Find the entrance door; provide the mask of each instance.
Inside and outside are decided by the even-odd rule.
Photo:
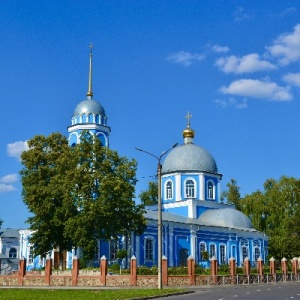
[[[183,248],[181,250],[180,248],[179,254],[180,266],[187,266],[187,260],[189,255],[188,250],[189,249]]]

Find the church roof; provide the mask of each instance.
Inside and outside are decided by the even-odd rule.
[[[87,115],[92,114],[97,115],[106,116],[105,111],[102,105],[97,101],[93,99],[88,99],[81,101],[76,107],[73,114],[74,117],[78,115],[82,115],[85,114]]]
[[[216,163],[213,157],[208,151],[201,147],[191,143],[187,143],[189,144],[184,144],[173,149],[168,155],[164,161],[162,168],[162,172],[165,173],[180,171],[204,171],[212,173],[217,173],[218,171]]]
[[[234,209],[230,208],[225,208],[223,209],[213,209],[209,210],[201,215],[198,219],[191,218],[176,214],[167,212],[162,212],[162,217],[163,221],[178,223],[189,225],[195,225],[212,227],[236,229],[240,230],[244,230],[254,232],[258,232],[252,225],[250,220],[242,213]],[[146,210],[146,219],[158,220],[158,212],[153,210]]]
[[[186,128],[183,131],[184,144],[173,149],[166,157],[162,166],[162,173],[183,172],[202,172],[217,173],[218,171],[216,163],[212,155],[208,151],[201,147],[194,144],[193,141],[195,135],[195,131],[190,127],[190,119],[192,116],[188,111],[188,115],[186,117],[188,120]]]
[[[249,228],[247,229],[253,228],[252,224],[250,220],[246,215],[239,211],[235,209],[231,208],[221,208],[219,209],[212,209],[208,210],[202,214],[199,218],[202,222],[214,224],[214,226],[226,227],[235,228]]]

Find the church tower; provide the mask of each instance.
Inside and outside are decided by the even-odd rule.
[[[80,139],[81,135],[84,130],[88,131],[91,135],[97,136],[101,142],[104,147],[109,147],[109,135],[111,130],[109,126],[107,126],[107,117],[104,109],[102,105],[97,101],[93,99],[92,84],[92,44],[90,44],[89,69],[88,87],[87,98],[79,103],[76,107],[73,114],[71,121],[71,126],[68,127],[69,137],[69,145],[74,145],[80,143]]]

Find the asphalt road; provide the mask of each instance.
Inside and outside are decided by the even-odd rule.
[[[250,285],[228,286],[199,287],[191,289],[196,292],[190,294],[174,296],[170,296],[164,299],[171,300],[192,300],[196,299],[215,300],[241,299],[245,300],[250,299],[268,299],[273,300],[300,299],[300,281],[295,283],[284,283],[257,285],[256,284]]]

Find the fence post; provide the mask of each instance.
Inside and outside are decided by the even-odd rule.
[[[276,275],[276,262],[274,258],[275,257],[271,257],[269,261],[270,267],[270,273],[274,278]]]
[[[137,286],[137,268],[136,257],[134,255],[131,257],[130,266],[130,282],[131,286]]]
[[[262,283],[264,279],[263,276],[264,275],[263,264],[264,264],[262,259],[260,256],[257,261],[257,267],[258,273],[261,278],[262,282],[261,280]]]
[[[230,271],[231,281],[232,284],[236,284],[236,261],[234,257],[231,257],[229,260]]]
[[[100,281],[105,287],[106,285],[107,268],[107,260],[104,254],[101,258],[100,263]]]
[[[23,257],[22,257],[19,262],[19,276],[18,281],[19,285],[23,285],[23,281],[24,277],[26,274],[26,259]]]
[[[211,259],[211,275],[213,278],[213,283],[216,284],[218,283],[218,262],[215,256],[214,255]]]
[[[77,256],[74,256],[73,260],[72,269],[72,286],[77,286],[77,282],[79,273],[79,258],[78,260]]]
[[[46,259],[45,274],[45,284],[51,285],[50,284],[50,278],[52,274],[52,259],[48,256]]]
[[[163,255],[162,258],[162,285],[168,286],[168,264],[167,257]]]
[[[284,278],[286,282],[287,270],[287,260],[284,256],[281,261],[281,268],[284,275]]]
[[[294,257],[292,260],[292,273],[297,276],[298,272],[298,258]]]
[[[188,272],[190,284],[189,282],[190,285],[195,285],[195,262],[193,257],[191,256],[189,256],[188,259]]]

